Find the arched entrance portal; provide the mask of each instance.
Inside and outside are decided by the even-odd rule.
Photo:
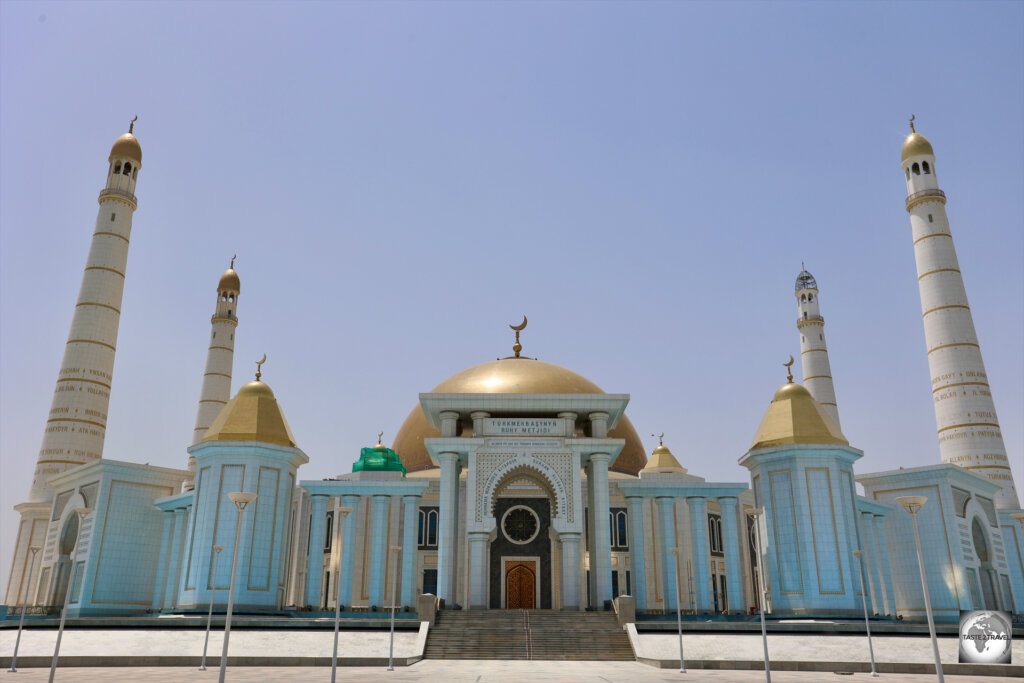
[[[491,609],[552,609],[553,581],[552,567],[553,541],[550,533],[554,503],[554,496],[547,482],[533,471],[525,470],[506,476],[494,490],[492,513],[497,527],[490,545],[489,581],[490,587],[488,603]]]

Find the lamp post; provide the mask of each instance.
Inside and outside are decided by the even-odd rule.
[[[31,555],[28,574],[29,579],[26,582],[24,597],[22,603],[22,610],[19,621],[19,627],[11,665],[9,672],[17,672],[16,663],[24,621],[27,604],[29,585],[31,581],[32,571],[34,567],[35,558],[40,548],[39,546],[30,546],[29,549]]]
[[[675,557],[676,572],[675,573],[675,580],[677,592],[676,608],[680,662],[680,673],[686,673],[684,658],[681,619],[681,606],[680,553],[678,547],[674,547],[669,550]]]
[[[341,597],[340,583],[336,580],[335,584],[337,590],[334,631],[334,643],[332,655],[332,660],[331,683],[335,683],[336,677],[337,660],[339,633]],[[341,526],[348,514],[353,513],[353,508],[349,507],[336,507],[335,511],[338,518],[337,525],[340,531]],[[339,564],[341,551],[339,546]]]
[[[207,627],[201,664],[199,670],[203,671],[207,670],[205,664],[212,619],[212,615],[217,578],[217,572],[219,561],[219,557],[224,548],[223,546],[213,546],[213,550],[215,554],[214,561],[211,588]]]
[[[767,644],[765,611],[766,603],[766,596],[764,584],[763,565],[763,561],[760,550],[760,537],[758,519],[763,512],[762,508],[751,510],[746,513],[753,518],[754,523],[755,541],[755,554],[757,558],[758,572],[757,570],[756,579],[758,585],[760,609],[759,608],[763,646],[766,678],[766,683],[770,683],[771,679],[769,654]]]
[[[56,668],[58,661],[59,651],[66,619],[66,615],[74,582],[78,551],[80,544],[82,527],[84,523],[84,518],[93,511],[89,508],[75,508],[74,512],[77,516],[78,527],[78,531],[69,574],[68,585],[65,596],[61,619],[49,676],[49,683],[53,683]]]
[[[244,492],[233,492],[228,494],[230,499],[236,506],[238,510],[233,555],[228,604],[226,613],[225,630],[220,666],[219,683],[224,683],[226,672],[226,664],[232,616],[234,601],[238,554],[242,525],[242,514],[246,507],[257,498],[257,494]]]
[[[860,581],[862,592],[862,603],[869,648],[869,653],[871,664],[871,675],[878,678],[873,651],[866,599],[864,576],[865,567],[863,558],[864,554],[864,550],[856,550],[852,553],[858,558],[860,573]]]
[[[932,644],[938,683],[944,683],[944,678],[937,643],[933,614],[931,606],[917,522],[916,516],[928,499],[924,496],[902,496],[895,499],[912,517],[916,550],[923,590],[928,625]]]
[[[394,554],[394,577],[392,589],[392,604],[390,630],[389,663],[387,670],[394,671],[393,661],[394,641],[395,616],[397,595],[398,583],[398,574],[399,570],[398,563],[398,559],[401,548],[400,546],[391,546],[390,549]]]

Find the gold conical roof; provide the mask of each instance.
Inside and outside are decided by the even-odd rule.
[[[792,444],[832,444],[849,445],[848,441],[837,426],[820,405],[803,386],[790,382],[781,387],[775,394],[763,418],[752,443],[751,450],[760,449]]]
[[[685,473],[686,471],[671,452],[669,448],[660,443],[656,448],[655,448],[642,471],[659,473],[666,472],[676,472]]]
[[[244,385],[219,413],[202,439],[202,442],[215,441],[257,441],[274,444],[295,447],[295,441],[282,411],[270,387],[257,379]]]

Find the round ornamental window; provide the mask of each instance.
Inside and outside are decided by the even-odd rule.
[[[506,511],[502,518],[501,527],[507,539],[516,544],[526,544],[534,540],[538,536],[540,526],[538,516],[529,508],[521,505],[512,507]]]

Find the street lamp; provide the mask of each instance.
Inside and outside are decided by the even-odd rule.
[[[928,499],[924,496],[902,496],[895,498],[895,502],[899,503],[912,517],[916,550],[922,584],[929,631],[932,643],[938,683],[944,683],[944,678],[938,648],[933,616],[925,571],[916,516]]]
[[[679,547],[674,547],[669,550],[675,557],[676,572],[675,573],[675,580],[677,591],[676,607],[680,661],[680,673],[686,673],[684,658],[682,633],[681,618],[681,593],[680,570],[681,560]]]
[[[758,519],[763,512],[763,508],[746,511],[746,514],[753,518],[755,537],[755,553],[757,560],[758,570],[756,576],[756,580],[760,597],[760,610],[759,608],[763,646],[766,678],[766,683],[770,683],[771,679],[769,655],[767,645],[765,609],[767,600],[764,586],[763,559],[760,550],[760,537]]]
[[[84,523],[84,518],[94,510],[82,507],[73,509],[77,517],[78,527],[78,531],[70,569],[67,589],[65,594],[65,598],[54,654],[52,660],[49,678],[49,683],[53,683],[56,669],[61,641],[66,619],[66,615],[74,582],[78,551],[80,544],[82,527]]]
[[[863,608],[869,648],[869,653],[871,664],[871,673],[874,678],[879,676],[876,670],[875,661],[873,651],[866,599],[864,576],[865,567],[863,558],[864,554],[864,550],[856,550],[852,553],[858,558],[860,573],[860,581],[862,592],[862,604]]]
[[[198,670],[205,671],[207,666],[205,666],[212,616],[217,579],[217,572],[219,561],[219,557],[224,548],[223,546],[213,546],[213,550],[215,554],[212,577],[207,627],[201,664]]]
[[[242,514],[246,507],[257,498],[257,494],[244,492],[233,492],[228,494],[229,498],[236,506],[238,510],[236,526],[229,594],[225,625],[225,632],[220,666],[219,683],[225,683],[226,665],[231,624],[231,620],[234,603],[235,587],[237,571],[237,564],[242,525]]]
[[[335,683],[336,678],[337,658],[339,634],[340,610],[342,597],[339,583],[336,579],[336,586],[337,594],[335,615],[334,644],[332,656],[332,660],[331,683]],[[347,515],[353,512],[353,508],[349,507],[336,507],[335,511],[338,518],[337,525],[340,531],[341,526]],[[339,563],[340,561],[340,548],[339,550]]]
[[[19,622],[19,627],[11,665],[9,672],[16,672],[16,663],[24,621],[27,605],[29,586],[31,579],[35,558],[40,548],[39,546],[30,546],[29,550],[31,554],[28,576],[28,580],[25,581],[25,591],[22,606],[22,610]]]
[[[394,570],[394,577],[392,591],[392,607],[391,611],[389,661],[388,671],[394,671],[393,661],[394,639],[395,616],[398,582],[397,583],[399,569],[398,564],[398,559],[401,548],[400,546],[391,546],[390,549],[395,555],[393,564]]]

